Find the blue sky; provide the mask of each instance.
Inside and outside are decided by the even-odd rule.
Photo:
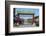
[[[29,11],[35,14],[35,16],[39,16],[39,9],[35,9],[34,7],[34,9],[30,8],[16,8],[15,11],[21,11],[21,12],[25,11],[29,13],[28,11]],[[27,15],[20,15],[20,17],[25,19],[32,18],[30,14],[29,16]]]
[[[36,15],[34,16],[38,16],[39,14],[39,9],[35,9],[34,7],[34,9],[30,8],[16,8],[16,11],[30,11]]]

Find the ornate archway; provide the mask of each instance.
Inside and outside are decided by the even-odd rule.
[[[18,17],[20,15],[32,15],[33,16],[32,20],[32,24],[35,22],[34,13],[18,13]]]

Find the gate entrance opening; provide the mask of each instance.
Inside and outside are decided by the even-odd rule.
[[[34,13],[18,13],[18,15],[22,20],[23,24],[34,24],[35,20],[34,21],[35,17],[34,19]]]

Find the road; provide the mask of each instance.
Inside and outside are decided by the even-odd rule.
[[[33,27],[32,24],[21,24],[23,25],[14,26],[17,27],[21,28],[28,27]]]

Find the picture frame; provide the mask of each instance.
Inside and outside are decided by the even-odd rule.
[[[21,1],[5,1],[5,35],[20,35],[20,34],[38,34],[38,33],[45,33],[45,3],[42,3],[42,2],[21,2]],[[24,28],[23,27],[21,28],[21,27],[18,28],[18,27],[14,29],[13,29],[13,24],[12,23],[14,23],[13,21],[14,21],[15,19],[13,20],[13,18],[15,18],[14,14],[15,15],[15,9],[16,9],[16,11],[18,11],[18,9],[21,9],[19,11],[24,10],[22,12],[24,11],[25,12],[25,10],[27,11],[27,9],[29,9],[32,10],[33,12],[35,11],[36,12],[34,9],[33,10],[29,8],[38,8],[40,11],[39,12],[41,14],[35,13],[39,15],[39,21],[41,24],[39,24],[40,25],[40,27],[38,25],[39,29],[35,27],[35,28],[34,27],[27,27],[26,28],[25,27]],[[22,16],[25,16],[25,17],[23,17],[24,20],[25,18],[32,18],[28,16],[31,16],[32,14],[30,15],[29,11],[27,14],[26,13],[20,13],[18,15],[20,15],[21,18],[22,18]],[[22,5],[22,6],[19,6],[19,5]],[[26,24],[27,22],[23,24]],[[11,14],[11,12],[13,13]],[[32,17],[34,17],[34,15]],[[14,17],[12,18],[12,16]],[[12,24],[12,27],[11,24]],[[30,5],[28,6],[28,5]],[[42,6],[40,7],[40,6]],[[10,19],[12,19],[10,20]],[[24,21],[25,22],[25,20]],[[41,21],[43,21],[41,22]],[[43,25],[41,26],[41,25]],[[33,11],[34,10],[34,11]],[[29,14],[28,13],[29,13]],[[11,14],[11,15],[10,15]],[[26,15],[27,15],[27,16]],[[42,16],[42,17],[41,17]],[[33,18],[34,19],[34,18]],[[11,21],[11,22],[10,21]],[[16,22],[15,22],[16,23]],[[28,23],[29,24],[29,23]],[[16,27],[16,26],[15,26]],[[35,30],[35,31],[34,31]]]

